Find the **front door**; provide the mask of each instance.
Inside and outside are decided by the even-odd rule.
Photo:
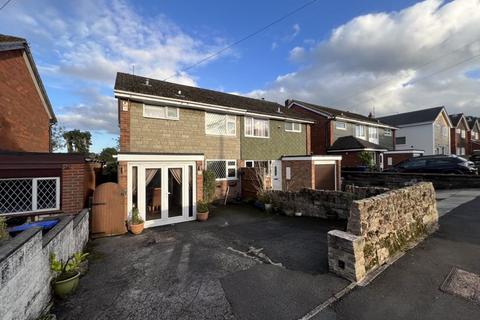
[[[129,210],[137,204],[141,215],[145,221],[145,227],[149,227],[181,222],[191,220],[195,218],[195,189],[194,165],[184,164],[179,165],[171,164],[152,164],[136,164],[129,172],[134,176],[138,171],[138,176],[131,177],[131,181],[139,180],[133,186],[132,190],[138,189],[138,198],[135,192],[130,192],[132,201],[129,201]]]
[[[275,190],[282,190],[282,161],[280,160],[273,160],[272,163],[271,167],[272,173],[271,172],[272,180],[272,189]]]

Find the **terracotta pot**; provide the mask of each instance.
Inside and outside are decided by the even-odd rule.
[[[201,212],[203,213],[197,212],[197,220],[200,221],[206,221],[208,218],[209,213],[208,211],[206,212]]]
[[[144,228],[144,223],[140,223],[142,224],[130,224],[130,230],[133,234],[137,235],[142,233]]]

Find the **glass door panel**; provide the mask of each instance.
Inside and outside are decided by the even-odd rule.
[[[168,218],[183,216],[183,168],[169,168],[168,171]]]
[[[161,219],[162,215],[162,169],[158,168],[148,169],[148,167],[145,171],[145,199],[146,221]]]

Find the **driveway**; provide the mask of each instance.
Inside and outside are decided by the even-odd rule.
[[[53,311],[59,319],[298,319],[350,283],[328,272],[327,251],[327,231],[334,229],[344,229],[344,223],[304,217],[289,217],[270,215],[249,206],[234,205],[217,208],[211,218],[205,223],[192,222],[169,226],[147,229],[139,236],[128,235],[92,240],[91,247],[90,271],[82,279],[76,293],[65,301],[56,301]]]

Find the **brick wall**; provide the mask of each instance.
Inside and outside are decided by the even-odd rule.
[[[67,213],[78,213],[85,205],[85,194],[84,194],[88,180],[86,179],[87,165],[83,163],[79,164],[66,164],[62,167],[61,190],[61,210]]]
[[[294,104],[291,108],[299,113],[312,119],[314,119],[314,124],[311,125],[310,132],[310,150],[312,154],[318,155],[322,155],[326,154],[328,147],[333,143],[331,140],[331,124],[330,120],[315,113],[298,106]]]
[[[288,191],[298,191],[304,188],[309,188],[313,189],[315,185],[314,166],[312,161],[300,160],[282,160],[282,168],[283,186],[283,190]],[[287,181],[287,177],[286,172],[288,166],[290,169],[291,175],[291,179]]]
[[[38,152],[50,152],[50,131],[49,118],[25,61],[22,50],[13,50],[9,51],[0,52],[0,93],[0,105],[1,109],[0,116],[0,130],[1,134],[0,145],[0,150]]]
[[[130,102],[125,100],[118,100],[118,113],[119,117],[120,137],[120,152],[130,152]]]
[[[128,162],[120,161],[118,165],[118,169],[117,173],[118,177],[118,184],[122,190],[123,200],[124,216],[126,220],[128,216],[127,208],[128,206],[127,191],[128,184],[127,175],[127,163]]]

